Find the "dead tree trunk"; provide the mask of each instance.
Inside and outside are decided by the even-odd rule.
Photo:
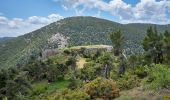
[[[107,63],[106,65],[105,63],[104,72],[104,77],[108,79],[110,76],[110,68]]]

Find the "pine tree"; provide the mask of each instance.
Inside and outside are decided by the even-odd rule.
[[[170,32],[166,31],[164,33],[164,44],[165,52],[166,62],[168,63],[170,59]]]
[[[163,36],[162,34],[158,34],[156,27],[152,28],[153,27],[149,27],[147,30],[147,34],[145,38],[144,39],[143,43],[143,47],[146,52],[146,58],[147,62],[152,63],[159,64],[157,63],[162,63],[163,61]]]
[[[110,38],[114,49],[114,54],[115,56],[119,56],[119,55],[121,52],[122,45],[124,41],[124,37],[121,32],[120,30],[116,32],[110,34]]]

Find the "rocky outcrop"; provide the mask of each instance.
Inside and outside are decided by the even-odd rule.
[[[64,48],[68,46],[68,40],[69,38],[59,33],[55,33],[57,34],[52,35],[52,37],[48,39],[48,43],[44,48],[44,50],[42,50],[41,55],[41,59],[46,59],[51,56],[58,54],[59,52],[59,51],[55,49],[57,48]]]
[[[41,59],[46,59],[51,56],[53,56],[59,53],[59,51],[52,49],[48,49],[44,50],[41,54],[42,55]]]
[[[48,40],[49,48],[63,48],[68,46],[68,39],[70,38],[63,36],[65,35],[59,34],[61,33],[57,33],[55,34],[49,39]]]
[[[111,52],[113,47],[111,46],[107,46],[109,45],[102,47],[101,45],[101,48],[97,47],[99,48],[93,47],[89,48],[85,48],[83,54],[88,55],[88,54],[92,54],[98,52],[106,51],[107,52]]]

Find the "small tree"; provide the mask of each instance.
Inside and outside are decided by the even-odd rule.
[[[137,56],[133,54],[133,55],[130,56],[128,60],[129,66],[131,66],[133,70],[135,68],[137,61]]]
[[[1,82],[0,87],[0,99],[5,98],[12,100],[13,99],[17,99],[19,95],[26,96],[28,94],[28,90],[31,89],[31,86],[28,80],[27,79],[27,72],[23,71],[20,71],[15,68],[10,68],[7,70],[3,70],[3,72],[0,72],[0,77],[1,75],[0,80],[1,81],[0,84]]]
[[[110,54],[108,53],[103,53],[103,55],[98,58],[98,63],[99,61],[102,65],[104,70],[101,72],[103,72],[103,76],[106,78],[109,78],[110,77],[110,73],[112,64],[111,65],[112,60]]]
[[[124,37],[121,32],[120,30],[115,32],[114,32],[110,34],[110,38],[113,46],[114,52],[115,57],[116,56],[120,56],[119,55],[121,52],[122,44],[124,41]]]
[[[66,66],[70,66],[71,71],[72,70],[75,70],[76,66],[76,61],[75,57],[69,57],[67,61],[66,62]]]

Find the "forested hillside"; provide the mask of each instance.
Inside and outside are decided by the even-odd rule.
[[[128,53],[132,51],[136,53],[143,52],[142,45],[141,47],[141,42],[146,34],[146,30],[148,26],[156,26],[158,31],[158,32],[162,32],[165,30],[170,30],[170,25],[164,25],[142,24],[121,24],[106,20],[93,17],[69,17],[71,18],[66,18],[54,23],[53,23],[35,31],[26,34],[10,40],[11,41],[4,41],[0,43],[0,68],[4,67],[21,66],[25,64],[30,58],[31,57],[35,57],[39,56],[41,52],[45,49],[57,48],[59,46],[55,46],[49,42],[49,40],[53,35],[57,33],[61,34],[65,37],[67,37],[67,41],[69,44],[69,46],[81,45],[96,44],[111,44],[111,42],[109,39],[109,35],[108,33],[116,31],[120,29],[125,37],[125,40],[124,47]]]
[[[57,49],[54,50],[50,53],[46,55],[45,59],[41,58],[37,59],[32,56],[28,63],[21,67],[11,67],[7,69],[0,69],[0,99],[5,100],[158,100],[165,99],[169,100],[170,94],[170,52],[170,32],[165,30],[162,35],[157,31],[156,27],[148,27],[142,45],[144,50],[143,54],[132,54],[127,57],[125,53],[124,55],[123,48],[126,39],[120,30],[110,33],[109,36],[112,46],[104,45],[97,45],[75,46]]]

